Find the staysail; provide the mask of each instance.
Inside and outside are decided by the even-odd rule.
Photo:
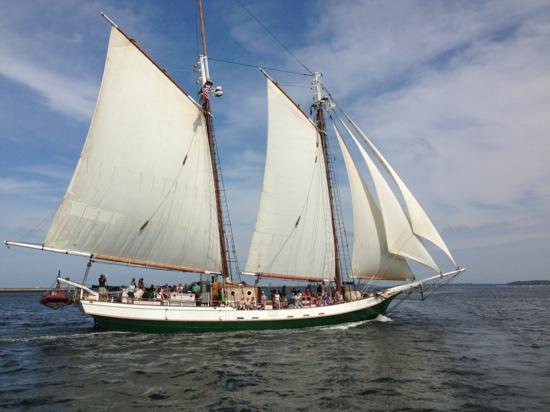
[[[376,280],[413,280],[414,276],[409,266],[403,257],[389,253],[387,243],[382,215],[377,205],[362,178],[338,130],[333,126],[342,153],[349,181],[352,200],[354,223],[354,238],[352,260],[352,277]]]
[[[47,247],[88,252],[102,259],[141,264],[154,263],[177,269],[185,268],[191,271],[221,271],[221,257],[212,166],[204,115],[198,105],[121,30],[112,27],[104,73],[94,114],[82,153],[67,191],[44,241]]]
[[[297,106],[269,77],[267,83],[268,109],[268,133],[267,154],[261,198],[255,228],[245,270],[265,276],[299,279],[321,280],[334,278],[335,266],[334,236],[331,223],[330,204],[324,159],[318,129]]]
[[[353,140],[364,160],[371,176],[375,187],[380,206],[381,213],[383,218],[388,250],[390,253],[414,260],[439,272],[439,268],[431,256],[419,240],[414,234],[407,218],[397,199],[383,176],[360,143],[348,127],[344,123],[343,125]]]
[[[447,255],[454,265],[457,265],[447,246],[424,210],[411,192],[393,168],[363,131],[346,115],[347,120],[351,123],[379,160],[384,166],[398,187],[402,195],[409,214],[411,225],[414,233],[432,242]]]

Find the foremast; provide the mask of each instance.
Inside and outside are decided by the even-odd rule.
[[[330,205],[330,213],[334,242],[335,264],[335,282],[337,291],[342,293],[342,282],[341,259],[340,247],[336,222],[335,210],[336,208],[334,191],[333,190],[333,177],[331,171],[330,158],[328,150],[327,134],[325,129],[324,112],[325,107],[328,103],[328,98],[323,95],[321,85],[321,73],[315,72],[312,84],[314,93],[313,106],[315,113],[315,118],[319,132],[325,166]]]
[[[223,184],[220,177],[219,162],[211,112],[211,104],[209,98],[210,92],[213,84],[209,76],[208,57],[202,0],[197,0],[197,5],[199,17],[201,34],[202,53],[199,57],[198,65],[200,72],[200,87],[199,91],[200,97],[200,101],[205,119],[211,159],[215,191],[216,208],[218,221],[218,227],[222,267],[222,275],[226,278],[231,277],[228,248],[226,238],[224,217],[222,207],[222,194],[221,192]]]

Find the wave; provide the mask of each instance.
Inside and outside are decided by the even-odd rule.
[[[392,318],[382,315],[378,315],[376,318],[367,320],[336,325],[326,326],[322,326],[318,328],[328,330],[346,330],[358,327],[367,324],[375,322],[393,322]]]
[[[67,334],[51,335],[36,336],[28,337],[20,337],[0,339],[0,343],[13,343],[20,342],[43,341],[58,340],[79,338],[86,337],[93,337],[98,336],[105,337],[113,335],[119,335],[130,334],[130,332],[114,331],[108,332],[98,332],[76,333]]]

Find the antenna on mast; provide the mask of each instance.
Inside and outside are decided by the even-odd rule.
[[[313,79],[311,83],[314,96],[313,97],[313,105],[317,107],[317,108],[331,110],[334,106],[334,104],[330,98],[325,95],[321,80],[323,74],[319,72],[315,72],[313,75]]]
[[[322,99],[322,93],[321,80],[322,74],[319,72],[315,72],[314,75],[312,82],[312,86],[314,94],[313,100],[315,105],[316,104],[320,104],[320,103]]]

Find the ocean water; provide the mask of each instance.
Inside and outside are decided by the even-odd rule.
[[[472,286],[450,286],[440,290],[425,301],[404,301],[385,317],[376,321],[302,330],[162,335],[95,331],[92,322],[72,306],[55,312],[40,305],[36,293],[0,294],[0,409],[31,410],[130,410],[135,408],[153,410],[333,410],[412,411],[416,410],[459,411],[550,411],[550,287]]]

